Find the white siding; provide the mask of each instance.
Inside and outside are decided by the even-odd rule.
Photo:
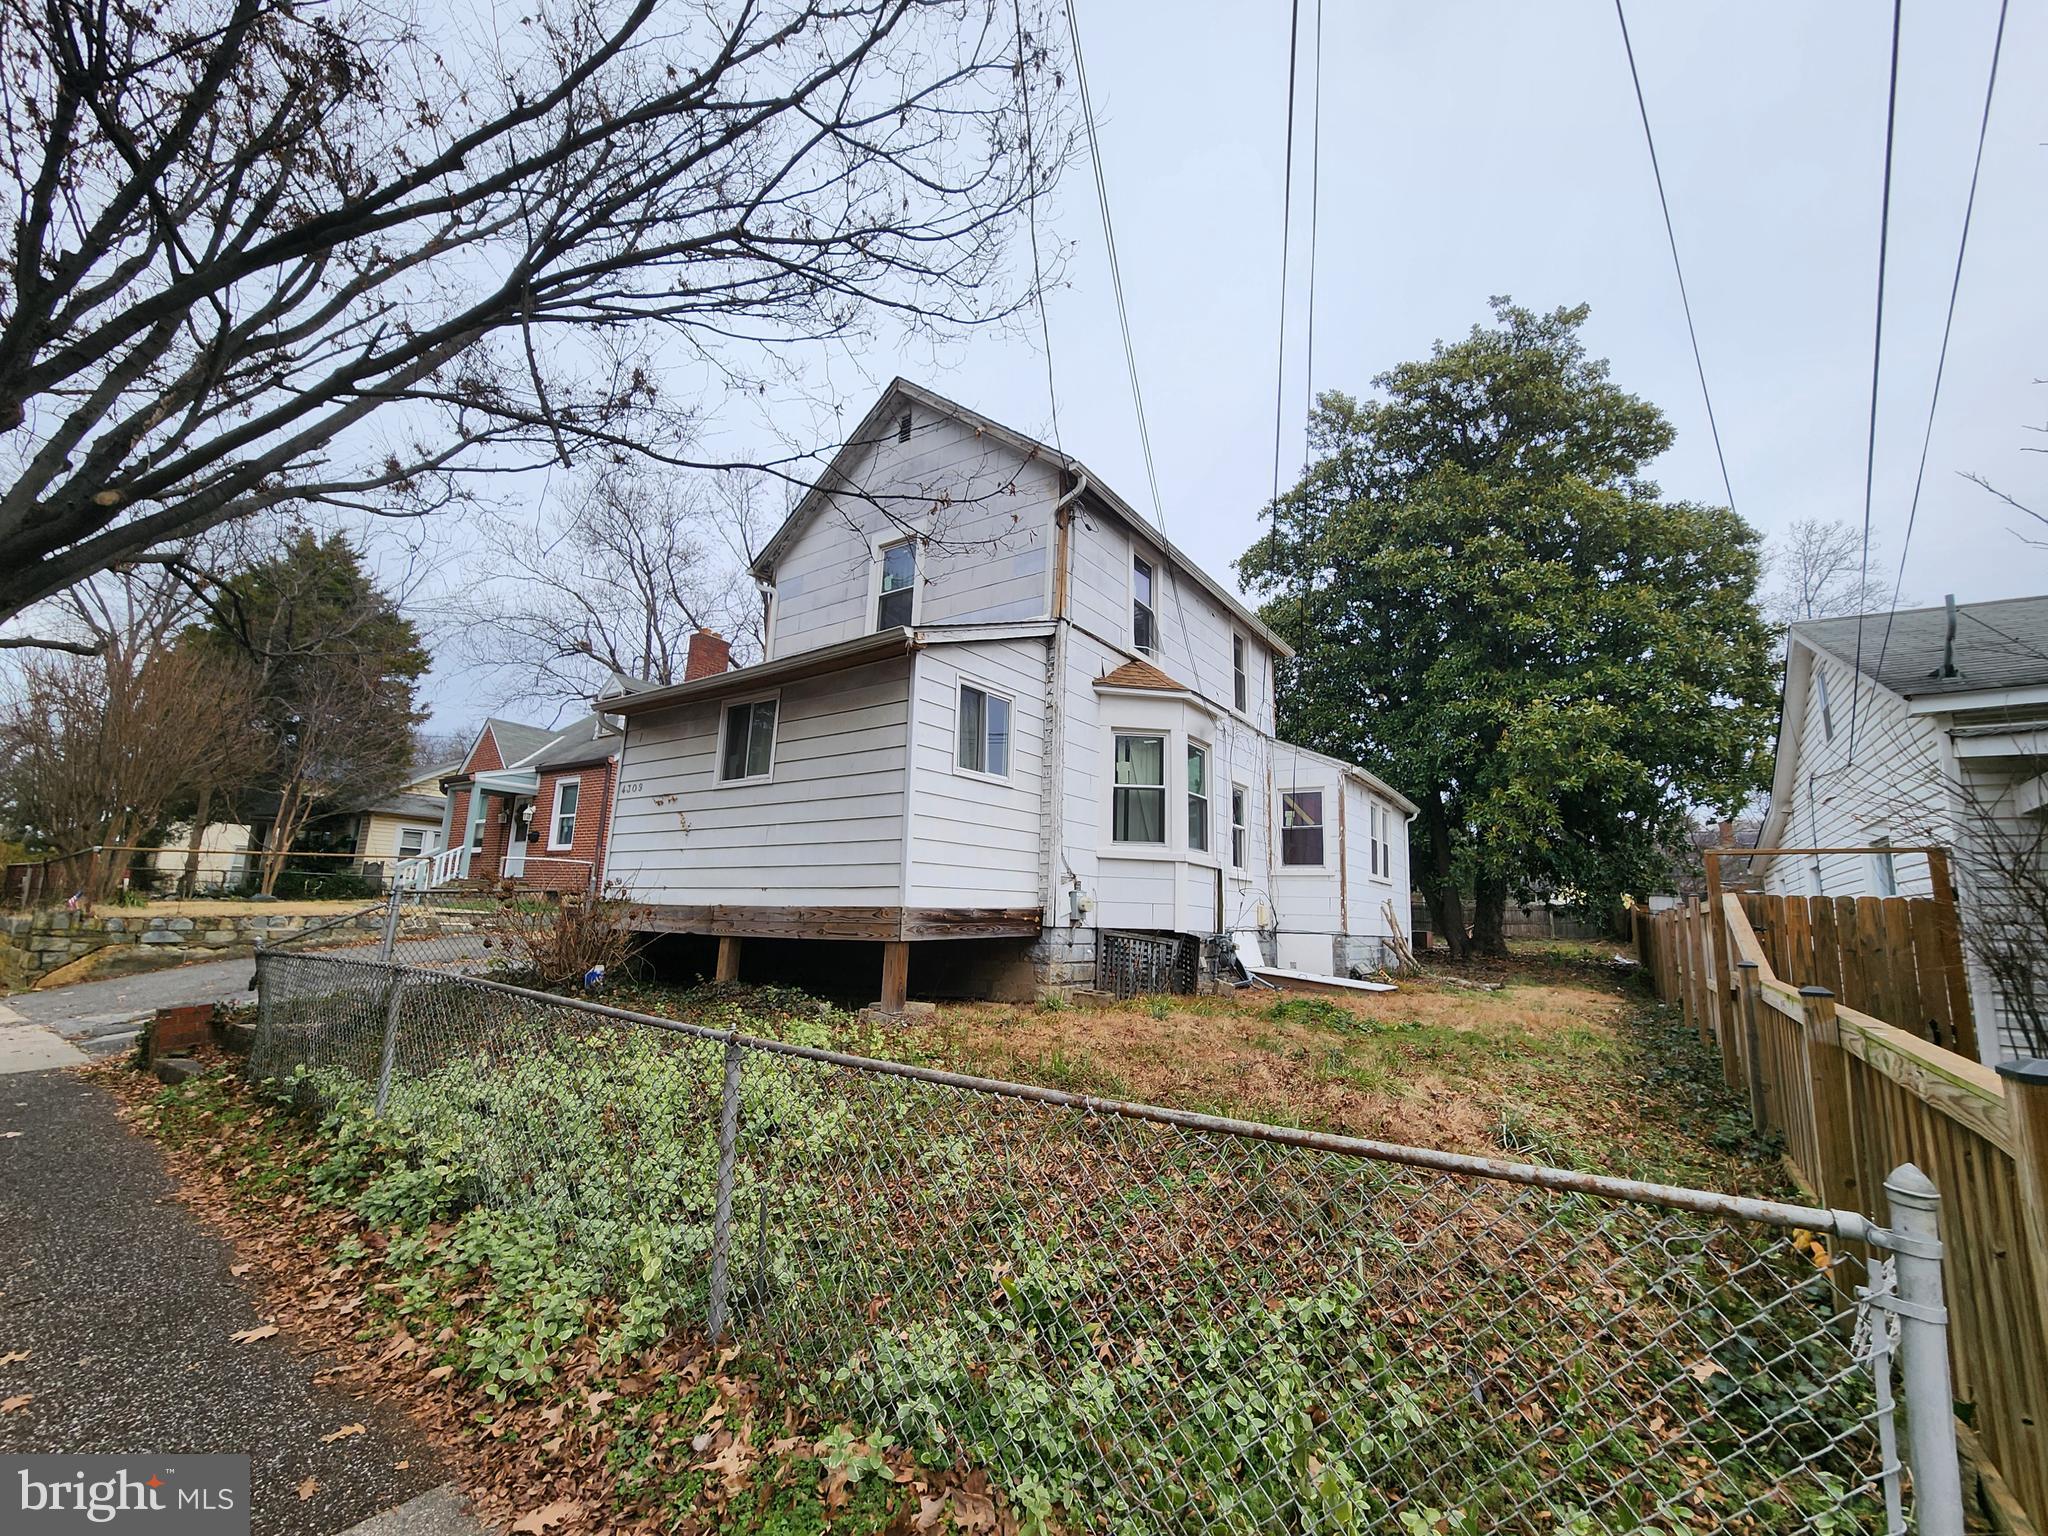
[[[931,539],[919,551],[916,620],[920,625],[1041,619],[1049,613],[1053,535],[1051,508],[1059,493],[1056,471],[965,425],[913,409],[911,441],[898,443],[893,431],[847,474],[848,481],[867,493],[889,496],[884,508],[853,495],[834,495],[796,536],[775,567],[770,660],[874,632],[874,539],[896,537],[906,525]]]
[[[714,780],[718,723],[726,701],[697,703],[630,720],[622,760],[608,871],[642,901],[679,905],[899,905],[902,873],[903,789],[910,664],[905,658],[785,685],[780,692],[772,782],[719,785]]]
[[[1927,718],[1911,716],[1903,699],[1863,678],[1855,692],[1855,758],[1849,758],[1852,699],[1851,668],[1827,657],[1816,656],[1807,682],[1793,781],[1778,847],[1862,847],[1884,837],[1899,845],[1949,841],[1950,796],[1944,782],[1940,734]],[[1765,889],[1776,894],[1855,896],[1879,894],[1871,855],[1847,855],[1771,859],[1764,870]],[[1928,895],[1931,889],[1925,858],[1900,854],[1894,861],[1900,895]],[[1824,678],[1828,709],[1821,707]]]
[[[1047,640],[1030,639],[935,645],[919,655],[917,670],[916,746],[913,756],[912,841],[909,906],[1025,908],[1040,906],[1044,897],[1042,832]],[[1011,698],[1011,763],[1006,780],[957,770],[957,714],[962,681]]]

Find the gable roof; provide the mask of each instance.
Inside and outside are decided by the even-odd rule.
[[[1946,606],[1861,615],[1861,673],[1904,699],[2024,687],[2048,684],[2048,595],[1956,605],[1956,629],[1952,650],[1948,647]],[[1856,665],[1859,616],[1797,622],[1790,633],[1847,666]],[[1954,676],[1941,676],[1946,653],[1952,660]]]
[[[590,761],[617,753],[623,735],[600,712],[584,714],[561,728],[551,729],[493,717],[486,719],[477,739],[480,744],[483,731],[489,731],[497,745],[502,769],[541,768]]]
[[[813,485],[766,544],[749,569],[757,578],[766,580],[782,556],[838,487],[850,482],[846,472],[859,452],[881,441],[882,424],[899,400],[957,420],[1007,445],[1029,461],[1039,460],[1063,469],[1081,485],[1091,503],[1121,521],[1163,552],[1169,561],[1277,653],[1290,658],[1294,650],[1241,601],[1173,545],[1162,530],[1140,514],[1081,461],[900,376],[891,381]]]
[[[525,758],[545,747],[556,733],[547,729],[493,717],[485,721],[485,727],[493,736],[503,766],[508,768],[523,762]]]

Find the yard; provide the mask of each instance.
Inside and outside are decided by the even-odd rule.
[[[270,1029],[304,1061],[296,1111],[217,1077],[156,1097],[125,1087],[201,1202],[264,1264],[283,1325],[350,1350],[364,1381],[407,1394],[441,1431],[496,1514],[529,1516],[532,1531],[1236,1530],[1772,1530],[1870,1515],[1862,1389],[1827,1329],[1831,1302],[1801,1237],[1068,1110],[756,1052],[745,1057],[731,1216],[735,1334],[713,1351],[701,1332],[714,1230],[720,1042],[595,1026],[447,978],[423,982],[383,1123],[365,1113],[389,993],[370,968],[307,956],[281,987]],[[1554,955],[1359,1001],[1264,996],[1058,1008],[954,1007],[892,1026],[763,989],[628,989],[609,1000],[709,1025],[1086,1092],[1724,1187],[1775,1192],[1781,1178],[1684,1034],[1597,955]]]

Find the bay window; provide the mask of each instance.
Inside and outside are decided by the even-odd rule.
[[[1187,749],[1187,806],[1188,846],[1190,850],[1207,852],[1209,845],[1208,749],[1191,743]]]

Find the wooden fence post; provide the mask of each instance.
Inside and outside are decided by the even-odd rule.
[[[1753,1123],[1759,1131],[1772,1129],[1772,1121],[1766,1101],[1766,1083],[1761,1052],[1759,1014],[1761,985],[1758,965],[1754,960],[1744,959],[1737,963],[1738,999],[1735,1011],[1741,1027],[1747,1066],[1748,1093]]]
[[[1952,1049],[1972,1060],[1980,1059],[1977,1029],[1961,938],[1960,916],[1948,850],[1932,849],[1926,854],[1932,894],[1937,904],[1936,923],[1940,952],[1940,961],[1950,1000],[1950,1024],[1955,1037]]]
[[[1808,1170],[1824,1203],[1836,1209],[1862,1210],[1848,1089],[1847,1064],[1841,1046],[1834,994],[1824,988],[1809,986],[1800,988],[1803,1013],[1802,1037],[1818,1167]]]
[[[2043,1333],[2048,1336],[2048,1058],[2028,1058],[2000,1062],[1996,1068],[2004,1083],[2010,1123],[2014,1131],[2016,1167],[2026,1229],[2033,1282],[2034,1302],[2039,1311]]]
[[[1724,909],[1719,851],[1710,849],[1703,852],[1706,884],[1705,916],[1707,925],[1706,957],[1710,971],[1710,1017],[1723,1036],[1738,1033],[1737,1016],[1731,1006],[1732,975],[1726,918]]]

